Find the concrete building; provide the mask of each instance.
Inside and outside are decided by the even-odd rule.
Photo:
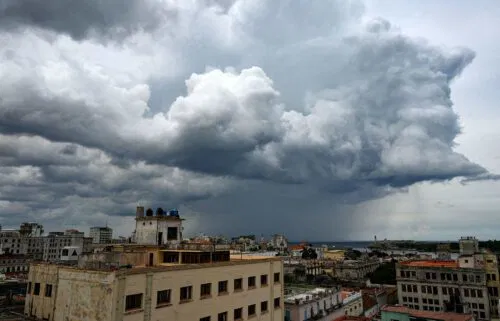
[[[312,290],[303,291],[293,293],[285,297],[285,321],[300,321],[313,319],[320,321],[330,321],[344,315],[344,311],[342,307],[342,302],[341,293],[339,288],[317,288]]]
[[[275,249],[275,250],[279,250],[281,252],[286,251],[284,250],[288,249],[288,241],[287,239],[284,235],[280,234],[276,234],[272,236],[270,243],[271,247]]]
[[[462,255],[472,255],[479,252],[479,242],[477,238],[472,236],[467,236],[465,237],[461,237],[459,241],[459,247],[461,256]]]
[[[30,260],[24,255],[18,255],[4,254],[0,256],[0,273],[4,274],[9,273],[27,272],[29,267]]]
[[[35,222],[23,222],[25,223],[21,223],[19,231],[22,236],[25,237],[40,237],[44,234],[44,230],[42,225]]]
[[[173,209],[166,212],[161,208],[157,208],[155,216],[151,207],[144,212],[144,207],[137,207],[136,216],[135,243],[147,245],[158,245],[180,243],[182,240],[182,223],[183,219],[181,219],[177,210]]]
[[[346,260],[339,262],[335,262],[331,267],[331,272],[332,276],[336,277],[343,280],[361,280],[365,278],[367,274],[374,272],[378,267],[380,265],[380,261],[376,258],[368,258],[370,259],[350,260]]]
[[[122,263],[130,262],[127,268],[106,266],[90,268],[73,267],[51,264],[33,264],[30,269],[24,315],[51,321],[89,321],[98,320],[103,321],[176,320],[211,321],[246,320],[254,317],[258,320],[267,321],[282,321],[284,317],[283,290],[283,265],[280,257],[264,258],[238,256],[230,258],[229,251],[171,250],[156,246],[145,247],[127,252],[127,246],[123,245],[122,253],[110,253]]]
[[[354,316],[362,316],[364,312],[363,306],[363,302],[362,293],[357,291],[342,291],[341,294],[344,313],[345,315]]]
[[[89,237],[92,238],[92,243],[97,244],[107,244],[112,243],[112,236],[113,230],[110,228],[106,226],[107,227],[91,227],[90,230]]]
[[[450,312],[439,312],[423,311],[412,309],[402,306],[384,306],[381,311],[381,321],[410,321],[414,320],[425,321],[475,321],[474,315],[470,314],[462,314]]]
[[[80,232],[76,230],[68,230],[64,232],[50,232],[48,236],[44,238],[43,256],[42,261],[57,261],[61,259],[62,252],[64,248],[69,246],[74,247],[79,247],[81,253],[85,253],[90,251],[92,243],[92,238],[85,237],[83,232]]]
[[[474,268],[466,258],[462,258],[461,261],[408,261],[398,263],[396,268],[398,293],[399,302],[410,308],[426,311],[438,311],[472,312],[478,320],[489,320],[491,311],[485,270],[480,268]],[[464,266],[459,265],[463,262]]]

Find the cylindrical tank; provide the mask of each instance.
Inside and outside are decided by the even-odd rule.
[[[146,212],[146,216],[153,216],[153,210],[150,208],[148,208]]]
[[[164,210],[161,208],[157,208],[156,212],[156,216],[163,216],[164,214]]]
[[[144,215],[144,207],[140,206],[137,206],[136,211],[136,217],[143,217]]]

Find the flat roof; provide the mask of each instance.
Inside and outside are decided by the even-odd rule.
[[[111,273],[115,273],[118,275],[122,275],[139,274],[151,272],[153,273],[157,272],[176,271],[198,269],[220,267],[241,265],[283,261],[280,257],[267,257],[265,258],[237,259],[230,258],[232,259],[229,261],[195,264],[173,264],[153,266],[148,267],[144,266],[137,266],[130,268],[125,268],[114,270],[107,268],[81,268],[72,266],[41,262],[33,263],[32,266],[46,266],[48,265],[57,266],[61,268],[84,272]]]
[[[402,306],[384,306],[381,310],[387,312],[402,313],[407,314],[414,317],[430,319],[448,321],[468,321],[474,318],[472,314],[462,314],[451,312],[438,312],[418,310],[412,309]]]
[[[420,260],[416,261],[403,261],[398,263],[403,266],[416,267],[434,267],[453,268],[458,268],[459,266],[458,262],[457,261],[447,260]]]

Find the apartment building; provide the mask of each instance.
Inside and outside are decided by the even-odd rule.
[[[436,312],[441,311],[472,312],[478,320],[490,320],[490,300],[487,285],[487,279],[485,270],[471,266],[460,266],[460,261],[425,261],[410,261],[398,263],[396,268],[397,278],[398,296],[399,302],[409,308],[427,311],[432,311]],[[463,263],[469,263],[467,259],[463,258]]]
[[[83,232],[80,232],[76,230],[67,230],[64,232],[50,232],[48,236],[44,237],[43,242],[43,254],[42,261],[56,261],[60,260],[64,248],[69,246],[73,247],[77,247],[81,248],[81,253],[89,252],[92,246],[92,238],[85,237]]]
[[[107,244],[112,243],[112,236],[113,230],[110,228],[106,226],[107,227],[91,227],[90,230],[89,237],[92,238],[92,243],[97,244]]]
[[[362,315],[364,311],[363,306],[363,302],[362,293],[357,291],[342,291],[341,295],[342,297],[342,301],[344,313],[345,315],[354,316],[360,316]]]
[[[112,253],[115,260],[119,256],[120,267],[103,264],[85,264],[94,268],[73,267],[46,263],[31,265],[28,280],[28,286],[24,313],[28,316],[51,321],[82,320],[122,321],[155,320],[171,320],[220,321],[256,319],[265,321],[284,320],[283,289],[283,263],[279,257],[230,256],[229,251],[177,250],[149,247],[130,246],[135,251],[127,251],[128,245],[121,245],[123,253]],[[127,268],[122,267],[128,261]]]
[[[330,321],[344,315],[344,310],[342,307],[342,300],[341,293],[339,288],[318,288],[311,290],[294,291],[285,297],[285,321],[300,321],[312,319],[319,321]]]

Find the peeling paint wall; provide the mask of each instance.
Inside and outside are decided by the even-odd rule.
[[[142,252],[103,252],[99,253],[92,253],[94,254],[81,255],[78,262],[78,266],[81,268],[96,268],[103,267],[107,265],[122,266],[126,265],[139,266],[145,266],[147,262],[148,257],[148,253]]]
[[[59,273],[59,283],[56,302],[57,306],[54,321],[108,321],[113,320],[113,293],[116,283],[114,273],[101,271],[90,271],[70,269],[61,269]]]
[[[55,265],[39,264],[41,265],[31,265],[28,276],[28,289],[25,302],[24,313],[29,316],[33,316],[40,319],[46,319],[50,321],[54,320],[55,301],[57,297],[58,271],[59,267]],[[51,286],[52,289],[49,294],[46,290],[47,286]],[[35,293],[35,287],[38,287],[38,294]]]

